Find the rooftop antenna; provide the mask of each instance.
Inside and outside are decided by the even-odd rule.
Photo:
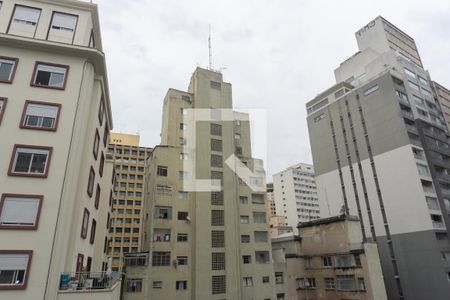
[[[209,56],[209,70],[212,70],[212,55],[211,38],[211,26],[209,23],[209,35],[208,40]]]

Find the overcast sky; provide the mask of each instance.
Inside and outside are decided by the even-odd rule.
[[[208,63],[208,24],[212,25],[213,64],[216,69],[223,68],[224,80],[233,84],[233,102],[235,107],[268,109],[268,160],[265,164],[269,176],[298,162],[312,162],[306,122],[305,103],[335,83],[333,71],[341,62],[355,53],[357,49],[354,33],[377,16],[381,15],[414,38],[418,46],[425,68],[429,70],[434,80],[450,88],[450,0],[422,1],[415,0],[403,1],[381,0],[376,1],[272,0],[175,1],[167,0],[94,0],[99,6],[103,45],[106,53],[115,132],[140,133],[142,145],[152,147],[160,142],[162,101],[168,88],[186,90],[192,73],[197,66],[206,67]]]

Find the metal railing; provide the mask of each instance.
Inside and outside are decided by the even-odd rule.
[[[114,285],[120,278],[120,272],[65,272],[60,274],[60,278],[59,291],[79,291],[100,290],[111,289]]]

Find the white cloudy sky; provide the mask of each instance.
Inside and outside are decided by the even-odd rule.
[[[306,122],[305,103],[334,83],[333,69],[358,50],[353,33],[378,15],[383,16],[415,38],[424,64],[431,74],[433,79],[450,87],[450,1],[446,0],[403,0],[353,1],[317,0],[201,0],[196,1],[148,0],[94,0],[99,6],[104,47],[107,57],[115,132],[140,133],[142,145],[153,146],[159,143],[160,136],[162,100],[168,88],[187,89],[190,77],[196,66],[206,67],[208,63],[208,23],[212,26],[213,38],[213,63],[216,68],[227,67],[223,71],[224,79],[233,84],[233,99],[235,107],[248,108],[262,108],[268,110],[268,159],[266,167],[270,175],[298,162],[312,162]]]

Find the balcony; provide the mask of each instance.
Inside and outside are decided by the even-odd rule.
[[[402,111],[401,109],[402,115],[403,117],[408,119],[412,121],[414,121],[414,117],[412,113],[408,111],[406,111],[402,109]]]
[[[97,300],[120,300],[121,280],[121,273],[117,272],[100,272],[72,273],[66,272],[68,273],[62,273],[60,277],[60,282],[57,300],[91,299],[95,298]]]

